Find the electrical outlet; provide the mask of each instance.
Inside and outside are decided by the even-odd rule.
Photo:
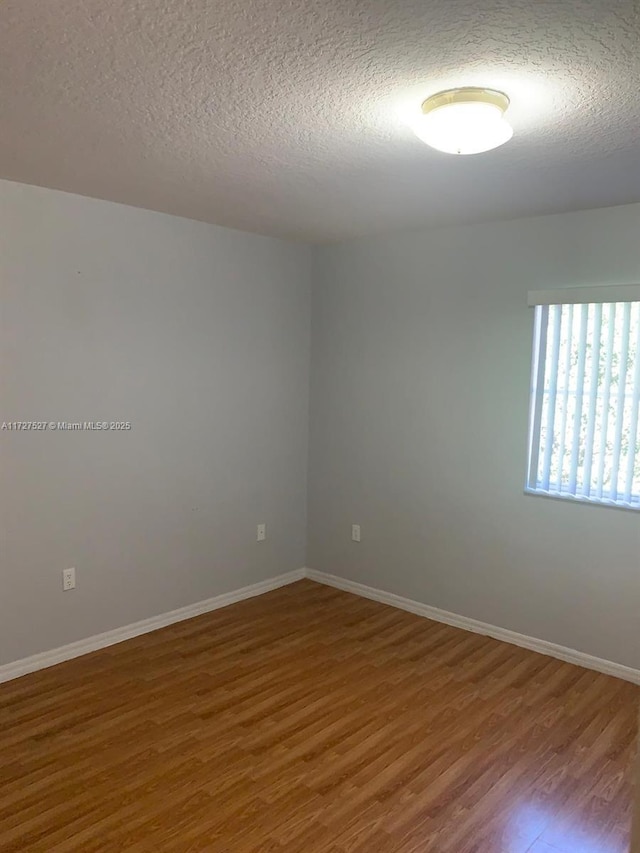
[[[361,529],[359,524],[352,524],[352,532],[351,537],[353,542],[361,542]]]
[[[259,524],[257,527],[257,540],[258,542],[266,540],[266,524]]]
[[[75,568],[70,568],[63,570],[62,574],[63,582],[63,591],[68,591],[74,589],[76,585],[76,578],[75,574],[76,572]]]

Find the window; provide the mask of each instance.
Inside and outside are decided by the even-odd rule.
[[[529,304],[535,306],[535,313],[529,437],[529,462],[526,492],[623,507],[640,509],[640,445],[638,436],[640,391],[640,286],[603,288],[576,288],[557,292],[547,291],[529,294]]]

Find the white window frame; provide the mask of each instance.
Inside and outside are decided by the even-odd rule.
[[[542,422],[543,396],[539,391],[544,386],[549,306],[554,305],[581,306],[595,304],[600,306],[611,303],[640,302],[640,284],[597,287],[575,287],[556,290],[530,291],[528,295],[528,305],[535,308],[532,356],[531,383],[530,389],[527,468],[524,494],[591,505],[636,511],[640,510],[640,503],[636,500],[632,503],[608,498],[575,494],[575,489],[565,492],[541,488],[538,483],[540,440]]]

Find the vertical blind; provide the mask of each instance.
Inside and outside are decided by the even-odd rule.
[[[535,314],[529,441],[529,462],[527,491],[640,509],[640,449],[638,437],[640,393],[640,301],[586,302],[593,297],[582,290],[574,292],[581,300],[557,302],[547,293],[542,293]],[[565,300],[571,299],[573,292],[569,290],[562,292]]]

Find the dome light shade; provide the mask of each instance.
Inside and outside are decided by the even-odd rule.
[[[493,149],[509,141],[514,131],[503,116],[509,105],[509,98],[503,93],[494,90],[479,88],[461,88],[440,92],[425,100],[422,106],[422,113],[413,126],[414,132],[425,143],[442,152],[462,155],[475,154]]]

